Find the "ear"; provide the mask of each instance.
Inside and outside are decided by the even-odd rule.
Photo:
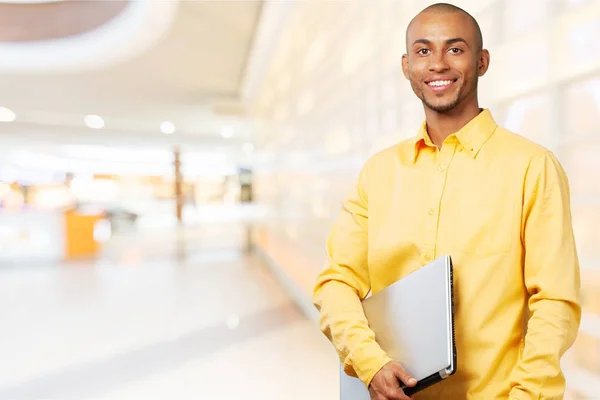
[[[489,67],[490,61],[490,55],[488,50],[484,49],[482,49],[479,55],[479,57],[477,65],[477,73],[479,77],[482,77],[487,71]]]
[[[402,69],[404,76],[407,80],[409,79],[408,66],[408,58],[407,54],[403,54],[402,59]]]

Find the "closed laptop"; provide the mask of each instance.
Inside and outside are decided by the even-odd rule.
[[[415,387],[404,389],[408,396],[445,379],[456,372],[456,350],[454,336],[453,293],[453,267],[451,257],[446,255],[438,258],[406,276],[379,292],[365,299],[362,303],[365,314],[380,346],[393,359],[401,364],[418,382]],[[341,373],[340,388],[340,400],[370,400],[370,396],[364,384],[356,378],[349,376],[340,368]]]

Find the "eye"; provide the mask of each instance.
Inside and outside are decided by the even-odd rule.
[[[422,49],[417,50],[417,54],[422,55],[426,55],[431,50],[424,48],[420,48]]]
[[[452,48],[448,50],[450,51],[448,52],[451,52],[453,54],[459,54],[463,52],[462,49],[458,48]]]

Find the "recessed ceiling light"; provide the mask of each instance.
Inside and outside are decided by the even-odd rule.
[[[254,149],[254,145],[251,143],[245,143],[243,146],[243,151],[247,153],[251,153]]]
[[[165,121],[161,123],[160,128],[161,132],[165,134],[169,135],[174,133],[176,129],[174,124],[172,122],[168,121]]]
[[[221,129],[221,135],[225,138],[230,138],[234,135],[234,131],[233,127],[229,126],[226,126]]]
[[[93,129],[100,129],[104,127],[104,120],[100,117],[96,115],[87,115],[84,120],[87,126]]]
[[[232,315],[228,318],[227,319],[226,324],[230,329],[234,329],[238,327],[240,323],[240,319],[238,315]]]
[[[16,116],[14,112],[9,109],[4,107],[0,107],[0,122],[11,122],[15,120]]]

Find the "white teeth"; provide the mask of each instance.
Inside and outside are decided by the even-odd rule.
[[[441,81],[434,81],[427,83],[431,86],[438,86],[436,87],[445,86],[450,84],[453,82],[450,80],[445,80]]]

